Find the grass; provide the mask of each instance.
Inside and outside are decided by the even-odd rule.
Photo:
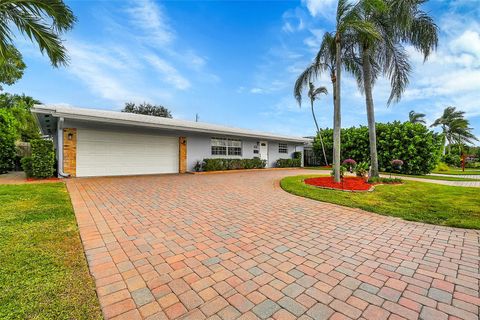
[[[320,175],[302,175],[300,176],[287,177],[281,180],[281,186],[284,190],[293,194],[317,200],[365,210],[383,215],[398,217],[408,220],[446,226],[480,229],[480,200],[478,188],[455,187],[414,181],[406,181],[401,185],[378,185],[373,192],[355,193],[317,188],[303,183],[304,178],[316,177]]]
[[[0,185],[0,319],[103,319],[96,294],[93,280],[89,274],[73,211],[67,190],[63,183],[50,183],[46,184],[10,185]]]
[[[469,178],[465,178],[453,176],[449,177],[440,176],[428,175],[410,175],[404,174],[392,173],[392,176],[409,177],[419,178],[424,179],[434,180],[453,181],[479,181],[479,179]],[[382,172],[381,174],[387,176],[391,174],[387,172]]]
[[[463,172],[461,168],[452,168],[451,166],[449,171],[443,171],[433,170],[432,173],[442,174],[453,175],[480,175],[480,170],[478,169],[466,169]]]

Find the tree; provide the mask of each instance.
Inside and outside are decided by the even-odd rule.
[[[15,125],[19,140],[28,142],[31,140],[40,138],[40,131],[36,121],[30,111],[34,104],[38,104],[41,103],[30,96],[5,93],[0,95],[0,108],[11,114],[16,120]]]
[[[317,136],[319,137],[322,147],[325,163],[328,167],[328,162],[326,154],[320,129],[315,115],[314,106],[314,102],[320,94],[328,94],[327,89],[323,86],[316,88],[312,82],[309,82],[309,87],[308,96],[310,100],[312,116],[317,130]],[[294,88],[294,95],[300,107],[301,105],[302,93],[302,89],[301,78],[298,78]]]
[[[435,120],[431,127],[441,126],[442,131],[444,135],[446,142],[448,142],[448,153],[450,153],[452,144],[456,144],[460,145],[467,144],[473,144],[473,142],[478,140],[472,132],[473,129],[469,127],[469,121],[466,119],[464,117],[465,112],[456,110],[456,108],[452,106],[449,106],[444,109],[442,116]],[[445,154],[447,148],[444,148],[443,153]]]
[[[137,105],[135,103],[129,102],[127,103],[126,103],[124,108],[121,112],[133,113],[147,115],[155,116],[159,117],[172,118],[171,112],[166,108],[160,105],[152,105],[148,103],[144,103]]]
[[[409,122],[413,123],[417,123],[426,124],[426,123],[425,119],[424,119],[426,115],[422,113],[417,113],[413,110],[412,109],[409,113]]]
[[[4,64],[0,68],[0,84],[2,84],[11,85],[20,79],[23,75],[24,70],[26,66],[22,59],[20,52],[14,47],[9,44],[6,49],[7,51],[7,56],[5,60],[4,59]],[[3,89],[1,85],[0,86],[0,90]]]
[[[369,23],[381,37],[366,37],[364,33],[359,33],[355,29],[349,40],[355,44],[350,47],[352,54],[358,54],[357,60],[362,72],[357,73],[357,82],[360,90],[365,96],[369,133],[371,161],[371,176],[379,177],[373,94],[373,87],[377,78],[382,74],[390,79],[391,91],[388,103],[399,101],[409,81],[408,77],[411,69],[404,45],[409,44],[422,53],[425,60],[436,47],[438,42],[437,27],[429,15],[420,9],[420,5],[426,1],[422,0],[392,0],[380,1],[360,0],[358,7],[358,18],[365,23]]]
[[[369,22],[362,21],[359,17],[360,2],[353,4],[346,0],[339,0],[337,7],[335,33],[325,33],[319,51],[315,60],[297,79],[297,83],[303,87],[307,85],[311,79],[315,79],[324,71],[329,71],[333,87],[334,115],[334,129],[333,160],[334,178],[336,182],[340,182],[340,168],[341,128],[341,73],[342,67],[356,75],[359,71],[358,66],[352,61],[351,50],[347,50],[351,44],[351,34],[356,33],[368,37],[379,38],[380,36]],[[375,2],[375,0],[363,0],[370,2]]]
[[[18,32],[30,39],[33,42],[37,44],[42,54],[46,53],[54,67],[66,64],[68,60],[66,49],[62,43],[61,35],[72,28],[76,19],[71,10],[62,0],[1,0],[0,5],[0,82],[8,84],[16,81],[22,74],[25,67],[20,54],[13,44],[13,40],[16,35],[16,31],[11,28],[15,26]]]

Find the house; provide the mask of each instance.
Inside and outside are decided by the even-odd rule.
[[[55,145],[59,174],[79,177],[173,173],[183,173],[194,170],[195,163],[206,158],[250,158],[258,157],[267,161],[267,167],[273,167],[278,158],[291,158],[295,151],[303,152],[303,146],[309,139],[272,134],[190,121],[110,111],[59,106],[36,105],[31,109],[37,119],[43,133],[52,137]]]

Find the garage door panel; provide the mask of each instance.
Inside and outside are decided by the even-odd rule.
[[[178,173],[178,138],[150,134],[136,133],[129,133],[113,131],[86,129],[78,129],[77,156],[77,176],[97,176],[120,175],[148,174],[163,173]]]

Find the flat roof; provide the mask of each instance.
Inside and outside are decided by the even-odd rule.
[[[105,110],[81,108],[53,105],[35,105],[31,110],[37,117],[42,128],[42,131],[47,132],[45,129],[45,122],[42,118],[46,115],[58,118],[72,119],[116,124],[143,127],[150,127],[163,129],[216,134],[230,135],[243,137],[247,137],[303,143],[309,143],[311,139],[300,137],[281,135],[265,132],[223,126],[206,123],[160,117],[122,112]]]

